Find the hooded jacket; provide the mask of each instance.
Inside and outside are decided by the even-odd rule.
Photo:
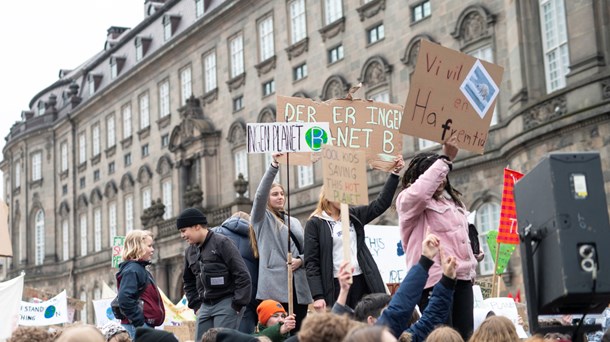
[[[131,324],[136,327],[146,324],[150,326],[160,326],[163,322],[165,318],[165,313],[163,303],[160,295],[151,273],[145,267],[151,264],[149,261],[137,260],[128,260],[123,262],[119,266],[119,270],[116,274],[119,306],[126,318],[120,322],[124,324]]]

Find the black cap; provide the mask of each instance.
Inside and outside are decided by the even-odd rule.
[[[207,226],[207,219],[203,213],[199,210],[195,208],[187,208],[179,215],[176,222],[177,228],[179,230],[183,228],[187,228],[199,224],[203,226]]]
[[[136,329],[134,342],[178,342],[178,339],[171,333],[161,330],[154,329],[148,328],[140,327]]]

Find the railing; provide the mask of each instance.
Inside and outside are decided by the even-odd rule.
[[[57,113],[48,113],[40,116],[36,116],[21,122],[19,122],[12,126],[9,134],[7,137],[7,142],[27,132],[37,128],[41,128],[46,126],[50,126],[55,121],[57,117]]]

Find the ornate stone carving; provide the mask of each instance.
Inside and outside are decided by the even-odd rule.
[[[173,164],[171,160],[168,156],[164,155],[165,156],[160,157],[158,163],[157,162],[156,172],[162,176],[166,176],[170,174],[173,167]]]
[[[226,82],[228,86],[230,92],[239,88],[243,85],[245,84],[246,75],[245,71],[244,73],[234,77]]]
[[[484,38],[492,38],[492,30],[495,18],[486,8],[480,5],[471,5],[462,11],[457,21],[456,26],[451,34],[456,40],[460,41],[461,48],[471,43]]]
[[[359,13],[360,20],[364,22],[365,18],[370,18],[378,14],[380,11],[385,10],[385,0],[372,0],[362,5],[361,7],[357,8],[357,12]]]
[[[345,31],[345,17],[343,17],[323,27],[319,30],[319,34],[320,33],[323,40],[323,41],[327,41],[326,40],[334,37],[340,33]]]
[[[216,133],[213,122],[208,118],[205,117],[198,98],[191,95],[184,106],[178,109],[181,120],[180,124],[173,129],[170,136],[169,149],[171,152],[175,152],[179,150],[185,150],[196,141],[203,139],[207,135]]]
[[[308,51],[308,46],[309,38],[307,37],[298,42],[293,44],[285,49],[287,53],[288,59],[291,60],[292,58],[300,56],[304,52]]]
[[[131,173],[128,172],[122,176],[120,184],[120,189],[125,192],[129,192],[133,191],[134,185],[135,183],[131,174]]]
[[[97,204],[101,202],[102,198],[102,194],[99,188],[97,188],[97,187],[93,189],[90,195],[90,203],[95,204]]]
[[[257,121],[259,123],[267,123],[276,122],[276,112],[274,107],[270,106],[266,106],[266,107],[262,109],[259,113]]]
[[[266,74],[272,70],[275,69],[276,65],[276,57],[275,55],[255,65],[259,77]]]
[[[104,194],[108,199],[114,199],[117,193],[118,192],[117,187],[115,182],[111,180],[112,181],[107,182],[105,187]]]
[[[227,141],[234,147],[240,146],[246,144],[246,125],[242,119],[237,119],[239,120],[234,121],[229,128],[228,136],[227,137]]]
[[[602,95],[603,99],[609,99],[610,97],[610,78],[607,78],[601,82],[602,91]]]
[[[202,100],[204,105],[207,104],[209,104],[216,100],[218,97],[218,87],[216,87],[216,88],[208,92],[202,96]]]
[[[566,99],[563,95],[548,100],[533,107],[523,114],[523,126],[524,130],[529,130],[552,120],[567,113]]]
[[[386,63],[386,62],[382,57],[378,56],[370,57],[365,63],[360,76],[358,79],[359,81],[364,83],[368,87],[374,87],[380,85],[387,84],[392,67]]]
[[[146,227],[150,227],[158,224],[163,221],[164,221],[163,216],[165,212],[165,206],[160,198],[156,200],[153,200],[150,207],[144,210],[140,218],[143,226]]]
[[[416,63],[420,47],[420,43],[421,39],[425,39],[432,42],[436,42],[432,37],[426,34],[421,34],[412,38],[408,43],[402,58],[401,57],[401,62],[406,65],[410,67],[414,68]]]
[[[323,87],[321,96],[323,100],[328,100],[334,98],[341,98],[345,97],[347,92],[349,88],[349,84],[347,84],[341,76],[336,75],[330,77],[325,83]]]
[[[142,165],[138,171],[137,178],[138,183],[139,183],[144,186],[150,184],[150,181],[153,175],[153,174],[148,165]]]
[[[184,203],[188,207],[192,207],[197,208],[203,211],[202,203],[203,201],[203,192],[198,184],[191,185],[187,186],[186,190],[183,196]]]
[[[88,203],[86,195],[82,194],[80,195],[79,195],[77,203],[77,208],[80,212],[82,210],[86,210]]]

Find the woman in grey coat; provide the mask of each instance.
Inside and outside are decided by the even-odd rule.
[[[294,313],[296,317],[296,326],[292,333],[298,332],[302,322],[306,315],[308,304],[313,302],[307,280],[304,265],[304,235],[301,223],[295,218],[288,216],[284,211],[285,195],[284,188],[280,184],[272,182],[278,173],[279,165],[277,158],[282,154],[274,154],[272,163],[265,173],[257,189],[251,213],[251,223],[255,232],[259,255],[259,274],[258,288],[256,298],[260,300],[272,299],[281,303],[288,312],[288,272],[287,268],[288,240],[289,233],[287,223],[290,219],[290,250],[293,256],[292,262],[293,278],[293,293]]]

